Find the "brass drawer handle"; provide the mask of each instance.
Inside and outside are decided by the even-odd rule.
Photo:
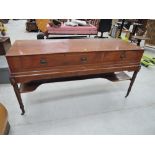
[[[45,59],[41,59],[40,62],[40,64],[45,65],[43,64],[47,64],[47,61]]]
[[[120,56],[121,59],[126,58],[126,53],[124,52],[122,52]]]
[[[80,59],[82,63],[86,63],[87,61],[87,57],[81,57],[81,59]]]

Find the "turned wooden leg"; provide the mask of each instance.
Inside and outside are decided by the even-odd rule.
[[[18,86],[18,85],[13,78],[10,78],[10,81],[13,87],[18,101],[20,108],[22,112],[21,115],[24,115],[25,112],[24,107],[21,96]]]
[[[134,71],[133,75],[131,79],[131,80],[127,93],[125,97],[127,97],[128,96],[130,92],[136,77],[139,70],[138,71]]]

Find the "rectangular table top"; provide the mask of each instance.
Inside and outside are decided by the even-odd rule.
[[[141,48],[131,43],[124,41],[120,39],[59,39],[55,40],[17,40],[12,46],[7,53],[6,56],[18,56],[29,55],[48,54],[58,53],[85,52],[106,51],[121,51],[126,50],[124,51],[133,50],[144,50]]]

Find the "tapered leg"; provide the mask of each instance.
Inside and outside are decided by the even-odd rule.
[[[10,78],[10,81],[14,89],[17,99],[19,103],[20,108],[22,112],[21,115],[24,115],[25,112],[24,107],[21,96],[18,86],[18,85],[13,78]]]
[[[136,77],[139,70],[138,71],[134,71],[133,75],[131,79],[131,80],[127,93],[125,97],[127,97],[128,96],[130,92]]]

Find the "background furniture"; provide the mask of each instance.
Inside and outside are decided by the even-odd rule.
[[[126,34],[125,37],[130,40],[133,41],[136,39],[132,40],[133,36],[135,36],[136,34],[136,36],[148,38],[148,37],[145,36],[147,21],[147,19],[123,19],[121,20],[120,20],[115,23],[113,23],[112,31],[111,32],[111,36],[115,38],[120,38],[122,33],[122,32]],[[131,25],[131,29],[130,27]]]
[[[97,27],[98,30],[100,19],[80,19],[83,20],[92,25],[96,27]]]
[[[152,46],[155,46],[155,20],[148,20],[147,27],[146,37],[150,38],[148,39],[150,40],[146,40],[146,44],[148,44]]]
[[[10,38],[8,37],[0,37],[0,55],[5,55],[8,50],[11,46]]]
[[[3,107],[5,106],[0,103],[0,135],[7,134],[9,134],[10,126],[8,120],[8,113],[5,107]]]
[[[140,61],[143,54],[144,50],[137,46],[119,39],[69,39],[63,40],[26,40],[16,41],[13,45],[9,51],[6,56],[8,63],[10,71],[10,81],[13,87],[21,109],[23,115],[25,111],[21,96],[21,93],[34,91],[40,84],[52,82],[64,81],[79,80],[93,78],[105,78],[114,81],[127,80],[131,80],[126,96],[126,98],[129,94],[137,74],[140,69]],[[134,71],[132,78],[131,78],[122,71]]]
[[[97,35],[97,29],[96,27],[92,25],[84,26],[74,26],[76,27],[72,26],[66,26],[66,25],[62,23],[60,27],[57,28],[53,27],[51,27],[48,23],[47,28],[46,37],[48,38],[49,35]]]
[[[36,19],[36,23],[38,28],[42,33],[40,33],[37,35],[37,39],[44,39],[44,35],[45,36],[48,38],[49,35],[74,35],[76,37],[75,35],[97,35],[97,33],[99,21],[98,19],[80,19],[83,20],[90,24],[89,26],[79,26],[75,27],[71,26],[66,26],[65,27],[64,22],[66,22],[66,19],[62,19],[60,20],[62,23],[61,27],[58,28],[52,27],[48,24],[49,20],[47,19]]]
[[[103,38],[107,38],[108,37],[103,37],[103,33],[105,32],[109,32],[111,29],[112,23],[112,19],[100,19],[99,23],[98,32],[101,32],[101,36],[99,37]]]
[[[38,30],[38,29],[35,19],[33,20],[34,19],[29,19],[28,21],[27,19],[26,26],[26,30],[29,32],[37,32]]]
[[[132,43],[133,41],[138,43],[136,44],[139,46],[140,46],[140,42],[143,40],[146,40],[144,41],[149,40],[149,38],[144,36],[133,36],[131,40]]]

